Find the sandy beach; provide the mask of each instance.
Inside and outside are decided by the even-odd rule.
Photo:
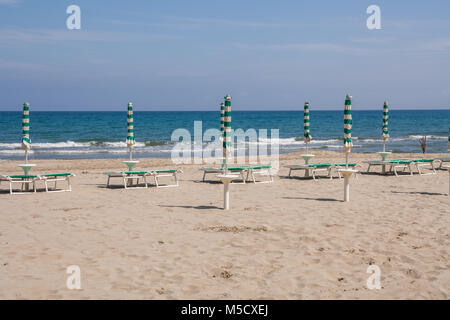
[[[201,181],[200,165],[171,166],[170,159],[141,159],[137,169],[176,168],[183,169],[179,188],[154,188],[131,190],[105,187],[106,177],[103,171],[125,169],[122,160],[39,160],[34,172],[75,172],[72,192],[9,196],[3,183],[0,198],[0,299],[449,299],[450,295],[450,199],[448,195],[449,174],[441,169],[436,175],[388,176],[366,173],[351,181],[351,202],[343,203],[343,180],[322,178],[317,181],[301,178],[288,179],[285,165],[303,163],[298,154],[283,154],[280,159],[281,168],[272,184],[236,184],[231,186],[231,210],[223,211],[222,184]],[[81,270],[81,290],[68,290],[66,267],[77,264]],[[366,285],[368,265],[378,265],[381,271],[381,290],[369,290]],[[343,153],[317,152],[314,162],[344,162]],[[0,172],[6,174],[20,173],[19,162],[0,161]],[[362,171],[367,170],[363,160],[377,159],[376,155],[353,153],[350,161],[362,164]],[[394,158],[421,158],[421,154],[396,154]],[[427,158],[446,155],[428,154]]]

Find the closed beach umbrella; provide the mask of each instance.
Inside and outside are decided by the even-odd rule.
[[[134,128],[133,111],[133,107],[131,102],[128,103],[127,120],[127,138],[126,143],[129,150],[129,155],[131,161],[132,159],[132,149],[135,145]]]
[[[389,108],[387,102],[384,102],[383,111],[383,119],[382,132],[383,148],[383,152],[385,152],[385,148],[386,142],[389,138],[388,124],[389,116]]]
[[[312,136],[310,134],[310,126],[309,107],[309,102],[305,102],[304,107],[304,139],[306,146],[306,153],[308,153],[308,143],[312,140]]]
[[[29,135],[30,125],[29,104],[27,102],[23,104],[22,127],[22,133],[23,137],[22,138],[22,147],[25,151],[25,163],[28,163],[28,152],[31,148],[31,140]]]
[[[220,105],[220,126],[221,134],[221,138],[223,138],[224,134],[224,120],[225,108],[225,104],[223,101]]]
[[[223,143],[223,154],[225,167],[225,171],[227,171],[227,160],[230,156],[232,153],[232,147],[231,126],[231,99],[230,95],[225,96],[224,115],[224,122]]]
[[[344,145],[343,150],[346,154],[346,168],[348,168],[348,154],[351,150],[353,146],[351,137],[352,127],[352,117],[351,106],[352,102],[351,101],[352,97],[348,95],[347,94],[345,102],[344,117]]]

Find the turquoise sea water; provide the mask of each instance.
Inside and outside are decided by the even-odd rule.
[[[31,127],[30,131],[33,147],[30,159],[115,158],[127,158],[126,139],[126,112],[31,112]],[[135,158],[152,157],[169,157],[174,143],[170,141],[173,130],[183,127],[194,134],[194,121],[202,121],[203,131],[210,128],[220,128],[220,112],[185,111],[181,112],[142,112],[136,111],[134,115],[136,146],[134,153]],[[450,110],[391,110],[389,125],[390,139],[387,144],[387,151],[421,153],[419,138],[427,136],[427,152],[446,152],[450,117]],[[279,149],[281,153],[303,151],[305,147],[303,140],[303,110],[298,111],[232,111],[232,129],[239,129],[279,129]],[[342,150],[343,124],[343,111],[314,111],[310,111],[310,128],[313,139],[310,148],[337,151]],[[382,111],[355,111],[353,113],[353,128],[354,152],[376,152],[382,149],[381,135]],[[0,112],[0,159],[23,159],[24,152],[21,148],[21,111],[16,112]],[[259,143],[267,143],[266,139],[260,139]]]

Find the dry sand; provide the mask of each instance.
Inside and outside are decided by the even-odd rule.
[[[215,183],[202,183],[198,165],[184,165],[180,188],[157,188],[126,190],[122,188],[106,189],[104,171],[125,168],[120,160],[47,160],[34,162],[39,165],[32,172],[67,171],[75,173],[73,192],[47,194],[41,191],[36,194],[11,196],[5,192],[0,192],[0,298],[7,299],[395,299],[449,299],[450,291],[449,231],[450,217],[449,177],[447,171],[440,171],[435,175],[400,177],[365,174],[351,181],[351,202],[343,203],[343,180],[286,179],[287,169],[281,168],[272,184],[231,185],[231,211],[222,210],[222,185]],[[66,289],[66,267],[77,264],[81,269],[81,290]],[[369,290],[366,285],[367,269],[373,263],[381,269],[381,290]],[[142,159],[138,168],[162,168],[173,167],[168,159]],[[316,162],[343,162],[342,153],[316,152]],[[0,173],[19,173],[18,162],[6,161],[0,163]],[[281,165],[302,163],[297,153],[281,156]],[[351,161],[360,162],[378,156],[352,153]],[[413,158],[421,155],[397,154],[397,158]]]

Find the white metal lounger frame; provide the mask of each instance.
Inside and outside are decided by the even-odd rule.
[[[123,172],[110,172],[105,174],[109,175],[108,176],[107,185],[108,189],[110,186],[110,179],[113,178],[122,178],[125,190],[126,189],[141,189],[148,188],[148,184],[146,178],[149,174],[150,173],[139,173],[127,174]],[[135,186],[137,187],[131,187],[133,179],[136,179],[136,185],[139,185],[139,181],[142,177],[146,186],[144,187]]]
[[[410,177],[411,176],[413,175],[413,171],[411,166],[413,165],[413,162],[409,162],[411,163],[388,163],[390,166],[390,171],[393,171],[396,177],[399,177],[397,169],[401,169],[403,168],[402,172],[405,172],[406,169],[408,169],[410,173]]]
[[[435,166],[434,165],[434,161],[424,162],[417,161],[419,162],[414,162],[415,166],[416,165],[417,170],[420,176],[421,175],[425,175],[436,174]],[[422,167],[424,167],[425,166],[430,166],[432,171],[433,172],[427,173],[421,173],[423,172],[419,169]]]
[[[45,187],[46,192],[50,193],[61,192],[72,192],[71,177],[75,177],[74,173],[69,175],[61,175],[63,176],[58,175],[52,176],[54,175],[40,176],[38,174],[36,181],[44,181]],[[65,189],[57,190],[57,182],[60,181],[66,181],[67,183],[67,189]],[[50,182],[54,182],[54,190],[50,190],[48,184]]]
[[[249,176],[252,178],[253,183],[257,184],[258,183],[271,183],[274,181],[273,176],[271,172],[271,168],[262,168],[258,169],[248,168],[247,173],[246,179],[243,181],[248,180]],[[256,180],[255,175],[266,176],[270,177],[269,178],[269,180],[257,181]]]
[[[369,173],[372,166],[386,165],[388,164],[384,163],[381,161],[374,162],[370,161],[366,161],[364,162],[368,164],[368,167],[366,172]]]
[[[438,160],[440,162],[439,169],[442,170],[447,170],[444,167],[444,163],[449,162],[450,162],[450,158],[439,158],[435,160]]]
[[[328,166],[314,167],[299,165],[294,167],[290,166],[285,167],[290,169],[288,176],[289,178],[293,178],[292,177],[291,175],[292,171],[301,170],[305,170],[305,177],[306,175],[306,170],[310,170],[314,181],[316,181],[316,173],[319,172],[327,172],[327,176],[331,181],[333,178],[331,174],[331,171],[333,167],[332,165]]]
[[[160,188],[167,187],[178,187],[179,185],[179,181],[177,175],[177,173],[182,173],[182,171],[180,170],[166,172],[163,170],[160,171],[162,172],[157,172],[160,170],[156,170],[154,171],[150,171],[150,174],[154,179],[156,187]],[[173,177],[175,182],[174,184],[160,185],[159,186],[158,178],[162,178],[160,177]]]
[[[12,178],[8,176],[4,175],[0,175],[0,185],[2,181],[8,182],[9,184],[9,188],[10,194],[32,194],[29,192],[23,192],[24,186],[26,184],[33,184],[33,193],[36,193],[36,183],[35,185],[36,178],[28,178],[25,180],[22,178]],[[22,192],[14,192],[13,189],[13,184],[22,184],[21,191]]]

